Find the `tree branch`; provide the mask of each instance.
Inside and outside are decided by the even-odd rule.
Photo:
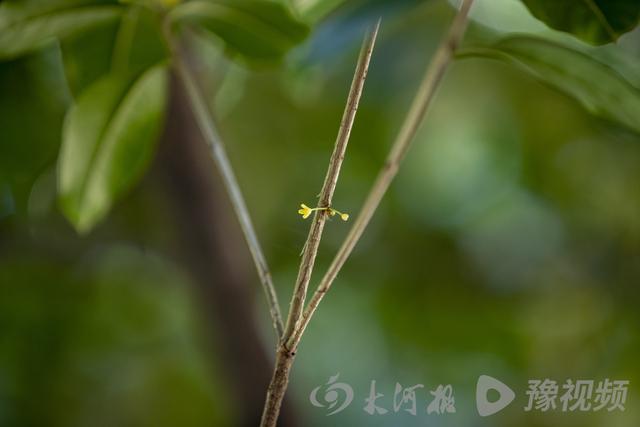
[[[369,32],[363,41],[344,111],[324,182],[319,197],[318,208],[330,208],[333,195],[335,190],[359,103],[361,97],[380,23],[379,20],[373,30]],[[282,343],[288,348],[288,341],[292,338],[301,318],[308,287],[317,254],[324,225],[329,214],[328,209],[322,209],[315,212],[307,239],[303,250],[301,263],[295,285]]]
[[[398,170],[400,164],[404,158],[412,141],[420,126],[427,110],[463,36],[467,25],[468,16],[473,0],[464,0],[458,13],[454,19],[447,36],[440,44],[426,72],[401,128],[394,142],[383,167],[379,173],[359,214],[325,275],[316,290],[303,314],[299,325],[290,341],[289,349],[295,350],[307,326],[324,296],[328,292],[336,277],[362,235]]]
[[[284,335],[277,353],[274,371],[267,393],[261,424],[262,427],[275,427],[283,400],[288,384],[290,372],[295,356],[295,352],[290,350],[287,342],[293,339],[295,331],[301,317],[308,285],[316,258],[322,233],[329,211],[325,209],[316,211],[304,248],[300,267],[294,290]],[[359,103],[380,24],[379,20],[374,28],[367,34],[363,42],[338,133],[321,192],[319,196],[319,207],[329,208],[335,189]]]
[[[222,141],[198,86],[178,48],[174,43],[170,35],[166,35],[172,51],[175,67],[178,77],[185,89],[197,123],[210,149],[211,156],[222,176],[223,182],[240,225],[254,262],[266,297],[274,329],[279,340],[283,333],[283,323],[277,296],[270,272],[251,220],[248,210],[238,183],[223,145]]]

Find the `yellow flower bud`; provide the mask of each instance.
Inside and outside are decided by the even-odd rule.
[[[301,209],[298,210],[298,212],[303,218],[304,219],[308,218],[313,210],[304,204],[301,204]]]

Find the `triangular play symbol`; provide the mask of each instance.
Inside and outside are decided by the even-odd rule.
[[[492,377],[485,375],[481,375],[478,379],[476,390],[476,403],[478,412],[480,416],[484,417],[492,415],[500,411],[510,404],[515,398],[515,393],[510,388],[500,381]],[[499,399],[495,402],[489,402],[488,397],[488,392],[491,390],[496,390],[499,394]]]

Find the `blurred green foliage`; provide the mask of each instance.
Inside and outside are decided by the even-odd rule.
[[[261,0],[228,0],[206,1],[202,0],[187,2],[171,11],[170,19],[177,24],[184,22],[199,23],[204,31],[219,36],[232,56],[237,54],[243,59],[250,61],[271,61],[282,58],[290,49],[305,39],[309,30],[307,26],[295,18],[284,2],[268,2]]]
[[[120,16],[121,8],[115,5],[118,2],[106,0],[101,1],[89,0],[56,0],[44,2],[37,0],[3,1],[0,7],[0,59],[4,60],[13,58],[28,53],[57,38],[61,38],[80,33],[91,27],[102,25],[115,20]]]
[[[6,257],[0,267],[0,323],[3,333],[0,342],[0,395],[0,424],[4,426],[37,426],[133,425],[138,426],[183,425],[187,426],[220,425],[225,423],[224,396],[216,390],[210,365],[195,348],[193,305],[183,290],[185,278],[163,260],[124,246],[115,246],[96,252],[75,264],[25,255]],[[208,409],[216,404],[215,412]]]
[[[580,2],[575,2],[551,0],[523,0],[533,15],[555,29],[573,33],[585,41],[597,44],[603,44],[615,41],[623,34],[635,28],[640,20],[640,14],[636,0],[592,0]]]
[[[165,66],[158,66],[147,71],[132,85],[118,75],[108,75],[89,87],[77,100],[74,106],[67,114],[63,130],[63,144],[60,152],[59,169],[59,190],[62,209],[80,232],[89,230],[107,214],[114,197],[120,196],[145,170],[152,156],[156,141],[160,133],[167,99],[167,71]]]
[[[400,174],[303,340],[290,391],[303,425],[580,426],[637,426],[640,421],[638,356],[640,352],[640,267],[640,152],[637,103],[640,86],[640,33],[636,30],[621,37],[617,45],[592,48],[540,25],[517,1],[493,14],[491,2],[478,0],[465,46],[484,53],[454,63]],[[57,208],[57,168],[66,112],[113,98],[107,116],[146,77],[145,71],[168,57],[153,10],[136,4],[108,6],[124,11],[124,21],[106,21],[84,33],[75,33],[75,20],[59,45],[42,29],[34,39],[20,37],[22,57],[0,62],[0,426],[234,426],[245,403],[231,400],[234,383],[216,349],[203,344],[202,306],[194,304],[193,283],[177,254],[177,226],[168,219],[171,201],[155,173],[138,182],[145,168],[121,165],[131,176],[126,185],[113,192],[113,212],[87,236],[78,237]],[[277,66],[252,68],[230,61],[207,36],[194,39],[192,47],[203,87],[220,127],[268,257],[284,307],[291,290],[307,228],[296,213],[299,202],[312,200],[321,185],[346,96],[363,27],[383,13],[384,21],[334,203],[354,215],[384,159],[426,63],[453,13],[447,2],[346,2],[327,17],[301,13],[305,21],[318,22],[307,39]],[[525,413],[527,379],[631,379],[625,413]],[[373,418],[361,410],[371,379],[376,379],[389,409],[395,383],[453,384],[458,413],[440,417],[425,415],[427,392],[420,395],[419,417],[397,414]],[[475,382],[479,374],[491,374],[512,386],[519,396],[511,407],[489,420],[477,418],[474,405]],[[309,404],[308,393],[337,372],[356,389],[356,401],[334,418]],[[329,222],[316,269],[322,272],[341,243],[349,223]],[[270,349],[272,334],[256,277],[251,284],[265,342]],[[136,101],[131,120],[161,104],[148,102],[164,90],[158,87]],[[153,155],[154,138],[130,136],[141,144],[127,160]],[[281,55],[303,37],[303,25],[295,20],[291,40],[269,52]],[[25,2],[66,7],[58,15],[69,16],[81,2]],[[106,81],[118,83],[102,97],[90,95]],[[89,119],[70,114],[66,126],[87,126]],[[300,10],[321,10],[319,2],[301,2]],[[243,36],[233,46],[257,48]],[[5,0],[0,7],[3,13],[20,2]],[[100,171],[90,163],[83,169],[90,174]],[[24,27],[13,23],[7,37]],[[238,29],[254,29],[239,19]],[[99,142],[103,136],[77,142]],[[75,183],[88,184],[84,175]]]
[[[640,132],[640,126],[637,120],[637,112],[640,108],[640,91],[610,66],[597,60],[586,54],[558,43],[540,38],[516,36],[499,40],[495,44],[476,48],[470,47],[459,53],[459,57],[472,56],[484,56],[507,61],[522,68],[542,81],[575,98],[592,114],[614,121],[636,132]],[[599,85],[594,85],[592,81],[597,81]]]

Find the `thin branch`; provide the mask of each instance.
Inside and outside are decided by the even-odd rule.
[[[439,46],[425,74],[404,122],[383,166],[359,214],[325,275],[316,290],[302,316],[299,327],[295,331],[294,336],[290,343],[289,348],[295,350],[307,326],[321,301],[333,283],[337,275],[355,247],[397,172],[400,164],[405,156],[422,122],[427,110],[463,36],[467,25],[468,16],[473,0],[464,0],[458,13],[453,21],[448,34]]]
[[[348,143],[366,78],[371,57],[380,24],[379,20],[372,31],[368,33],[363,42],[352,81],[340,126],[323,185],[319,197],[319,208],[330,208]],[[298,327],[305,301],[308,286],[315,262],[324,226],[329,213],[328,209],[323,209],[315,212],[307,239],[303,250],[301,262],[293,293],[290,309],[282,341],[286,345]]]
[[[295,352],[289,350],[287,343],[293,336],[301,316],[308,285],[313,268],[324,225],[328,215],[328,210],[318,210],[315,214],[303,252],[300,268],[295,287],[284,335],[277,352],[273,376],[269,385],[261,422],[261,427],[275,427],[284,396],[287,388],[291,369],[295,356]],[[329,208],[335,189],[359,103],[380,24],[379,20],[374,28],[367,34],[363,42],[335,144],[319,199],[319,207]]]
[[[175,67],[179,78],[187,93],[196,121],[205,140],[209,146],[212,158],[221,174],[223,182],[240,225],[259,275],[260,279],[267,301],[274,328],[278,338],[281,339],[283,332],[283,323],[277,296],[270,272],[251,220],[245,201],[227,155],[220,136],[213,121],[208,108],[203,98],[196,82],[179,50],[169,35],[168,40],[171,46]]]

